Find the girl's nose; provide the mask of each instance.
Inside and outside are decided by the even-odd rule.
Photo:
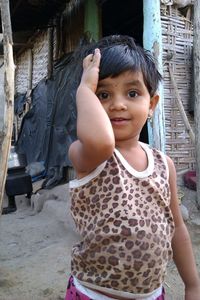
[[[111,111],[114,110],[127,110],[127,106],[125,102],[122,97],[118,97],[114,99],[113,100],[110,105],[110,109]]]

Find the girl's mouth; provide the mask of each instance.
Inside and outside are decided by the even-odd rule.
[[[112,124],[115,125],[125,125],[128,121],[128,119],[122,118],[112,118],[111,121]]]

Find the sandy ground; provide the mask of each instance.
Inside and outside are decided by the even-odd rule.
[[[17,196],[16,200],[18,208],[16,212],[8,215],[1,216],[0,221],[1,230],[0,231],[0,300],[43,300],[47,299],[51,300],[64,299],[67,282],[68,277],[70,273],[70,255],[72,245],[80,239],[76,233],[69,211],[68,185],[63,185],[50,190],[41,190],[33,196],[31,205],[24,196]],[[192,241],[198,269],[200,272],[200,213],[197,209],[196,204],[196,193],[185,188],[181,187],[183,194],[182,202],[188,208],[190,217],[186,224],[187,224],[191,237]],[[183,300],[183,285],[174,264],[170,263],[167,276],[165,282],[165,286],[168,300]],[[38,190],[39,182],[34,187],[34,191]],[[3,204],[6,206],[6,196]]]

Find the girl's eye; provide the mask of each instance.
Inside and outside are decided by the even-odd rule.
[[[104,92],[99,92],[101,93],[97,93],[97,98],[98,96],[99,100],[104,100],[108,98],[109,97],[108,93]]]
[[[133,98],[138,96],[138,93],[135,91],[131,91],[128,93],[129,97]]]

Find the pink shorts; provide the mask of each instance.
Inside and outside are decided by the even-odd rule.
[[[93,300],[93,299],[88,297],[78,290],[77,289],[74,284],[72,275],[69,279],[68,285],[66,293],[65,300]],[[155,299],[158,300],[164,300],[165,298],[165,292],[163,287],[162,295],[161,295],[157,298]]]

